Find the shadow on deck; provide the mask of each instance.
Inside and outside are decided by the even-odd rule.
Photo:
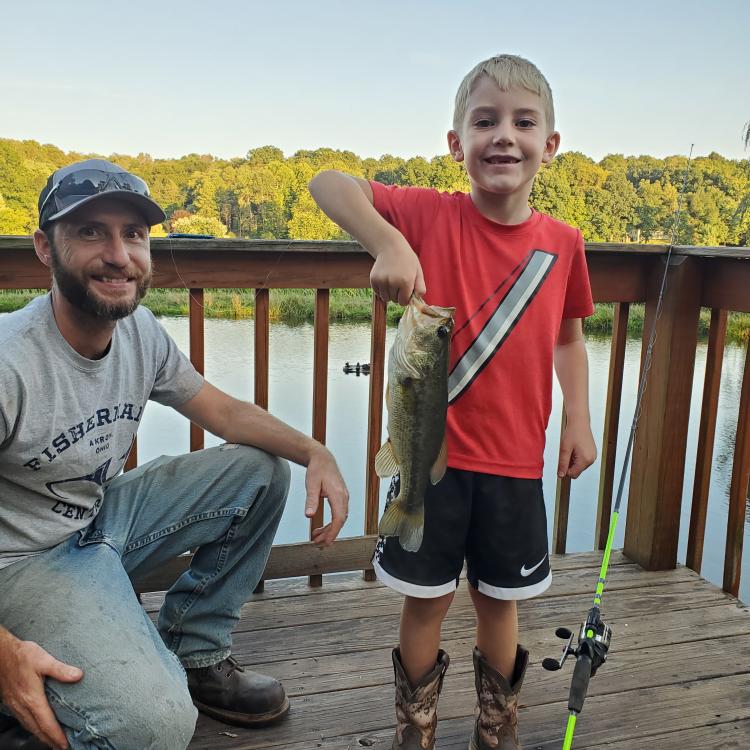
[[[575,748],[700,750],[750,747],[750,609],[686,568],[648,573],[616,552],[613,556],[603,602],[603,616],[613,629],[610,658],[590,684],[589,697],[576,727]],[[310,589],[305,580],[272,581],[246,605],[234,638],[234,656],[242,663],[282,679],[293,703],[290,716],[280,725],[259,731],[226,726],[201,715],[190,750],[281,748],[288,750],[352,750],[389,748],[393,731],[393,679],[389,652],[397,636],[401,597],[377,583],[364,583],[360,574],[328,575],[323,588]],[[521,738],[526,750],[560,750],[567,716],[567,694],[572,669],[550,674],[540,667],[544,656],[558,656],[562,643],[553,633],[560,624],[576,630],[590,606],[600,564],[600,552],[556,556],[554,584],[543,597],[519,605],[522,640],[531,650],[531,662],[522,696],[520,716]],[[474,616],[465,582],[461,585],[443,628],[443,646],[452,658],[439,707],[438,750],[466,750],[472,722],[474,693],[471,657]],[[145,594],[143,603],[153,614],[159,606],[160,594]]]

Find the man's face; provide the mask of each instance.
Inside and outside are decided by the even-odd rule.
[[[50,242],[51,269],[56,286],[72,306],[93,317],[109,320],[117,320],[132,313],[146,293],[151,281],[151,264],[149,238],[149,228],[140,214],[125,202],[107,198],[102,198],[88,204],[56,223],[56,227],[46,232]]]
[[[473,189],[496,195],[525,194],[527,201],[534,178],[542,163],[550,161],[557,149],[559,138],[558,133],[549,133],[540,97],[526,89],[514,88],[504,92],[489,76],[482,76],[471,91],[460,133],[453,131],[449,134],[449,145],[455,161],[464,161]]]

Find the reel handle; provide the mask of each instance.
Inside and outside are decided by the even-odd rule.
[[[575,649],[572,648],[573,634],[569,629],[562,627],[556,628],[556,636],[566,641],[560,659],[545,658],[542,663],[543,668],[548,671],[556,671],[562,668],[568,656],[576,653]]]
[[[544,658],[542,664],[543,668],[548,671],[557,671],[561,668],[561,664],[557,659],[551,658]]]

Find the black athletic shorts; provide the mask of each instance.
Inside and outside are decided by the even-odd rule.
[[[381,537],[377,545],[373,562],[377,577],[388,586],[406,595],[424,598],[438,597],[456,590],[465,559],[467,566],[467,579],[475,589],[491,597],[504,600],[529,598],[544,592],[551,584],[546,514],[541,479],[518,479],[449,468],[441,481],[427,490],[425,498],[425,526],[422,546],[414,553],[403,550],[397,537]],[[389,489],[386,507],[398,493],[398,477],[394,477]]]

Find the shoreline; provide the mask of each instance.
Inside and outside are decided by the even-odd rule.
[[[272,321],[295,325],[314,322],[315,290],[291,289],[270,289],[270,317]],[[206,318],[237,320],[254,318],[255,291],[251,289],[206,289],[204,297]],[[330,296],[330,323],[369,323],[371,318],[372,294],[370,289],[332,289]],[[183,289],[154,289],[149,290],[142,304],[158,316],[180,317],[188,315],[189,305],[188,291]],[[592,316],[586,319],[584,329],[585,334],[602,336],[611,335],[614,305],[610,303],[598,303]],[[22,307],[35,297],[44,294],[47,290],[0,290],[0,313],[11,312]],[[729,312],[726,341],[745,345],[750,338],[750,314]],[[633,338],[642,335],[644,312],[644,304],[632,304],[630,311],[627,334]],[[710,322],[710,310],[703,308],[701,312],[698,333],[701,338],[707,336]],[[399,305],[389,304],[387,315],[387,325],[396,326],[403,310]]]

